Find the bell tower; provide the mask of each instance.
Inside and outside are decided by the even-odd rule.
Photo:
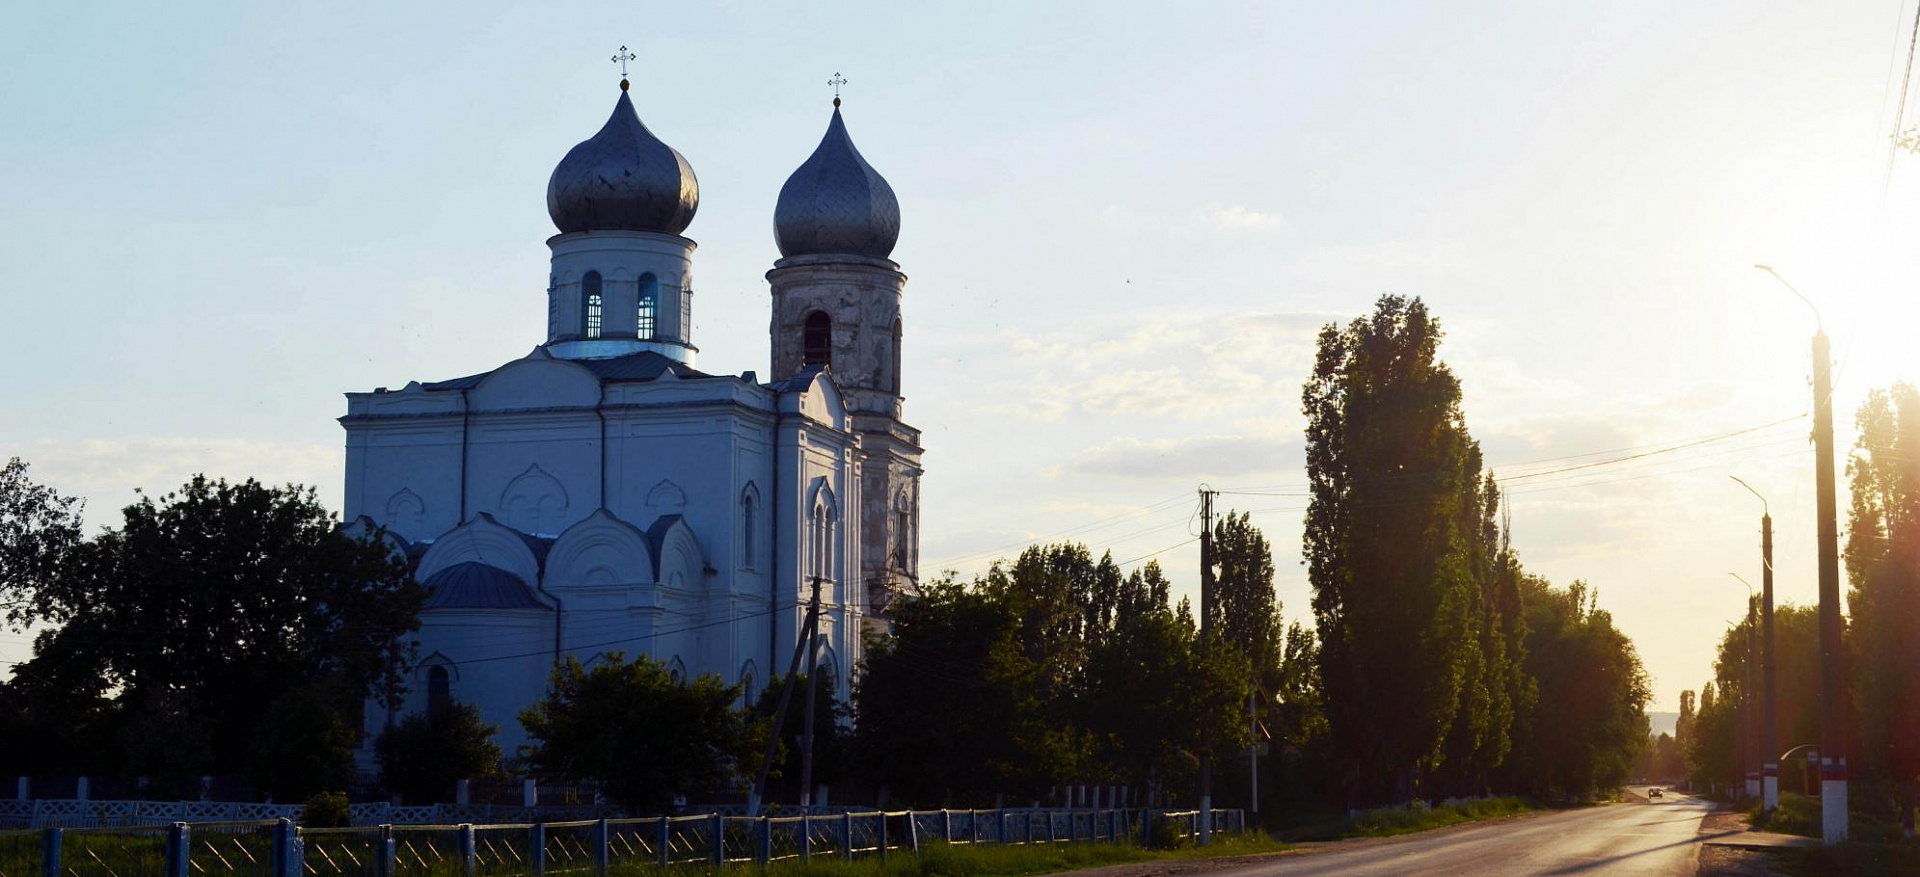
[[[883,619],[893,597],[916,592],[919,579],[919,480],[922,473],[920,433],[902,420],[901,346],[904,334],[902,306],[906,277],[889,257],[899,234],[899,205],[889,184],[863,159],[848,136],[837,98],[829,127],[817,149],[783,185],[775,211],[775,235],[782,257],[767,274],[773,296],[770,329],[772,375],[783,380],[813,365],[826,368],[840,388],[862,448],[861,565],[872,615]]]

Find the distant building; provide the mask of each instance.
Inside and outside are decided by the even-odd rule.
[[[823,140],[781,189],[775,209],[775,239],[782,256],[771,269],[771,379],[698,371],[693,333],[692,240],[681,236],[698,207],[698,183],[686,159],[655,137],[639,120],[623,83],[610,119],[559,161],[547,188],[547,209],[554,223],[545,341],[523,357],[481,374],[348,395],[345,513],[353,528],[384,527],[429,590],[403,710],[367,709],[364,729],[370,742],[388,721],[453,700],[476,704],[508,752],[525,738],[516,716],[545,692],[552,662],[568,654],[590,663],[611,652],[649,655],[689,677],[710,673],[745,685],[749,700],[791,661],[813,579],[822,579],[824,653],[819,663],[845,698],[865,627],[883,622],[889,601],[918,588],[920,433],[901,420],[901,303],[906,278],[889,258],[899,231],[899,209],[890,185],[857,153],[836,105]]]

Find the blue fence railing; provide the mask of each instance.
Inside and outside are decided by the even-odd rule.
[[[925,844],[1032,844],[1145,842],[1156,824],[1197,838],[1202,816],[1197,810],[995,810],[876,811],[784,816],[705,815],[497,824],[387,825],[346,828],[300,828],[289,819],[139,826],[0,830],[0,875],[12,877],[128,877],[141,874],[191,877],[409,877],[452,874],[492,877],[602,872],[677,865],[726,866],[821,858],[844,859],[917,853]],[[1213,810],[1215,832],[1245,831],[1244,814],[1238,810]]]

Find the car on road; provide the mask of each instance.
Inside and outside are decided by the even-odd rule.
[[[1647,797],[1651,799],[1663,798],[1663,790],[1657,787],[1653,787],[1648,790]]]

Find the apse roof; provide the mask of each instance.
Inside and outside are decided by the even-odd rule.
[[[477,562],[467,561],[450,566],[432,575],[423,584],[431,591],[421,609],[547,609],[536,597],[526,583],[513,573]]]

